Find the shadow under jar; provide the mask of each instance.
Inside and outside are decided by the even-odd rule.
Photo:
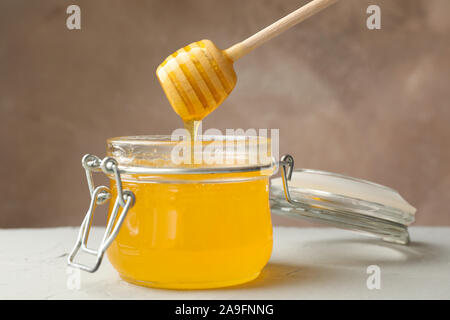
[[[269,178],[276,168],[270,156],[249,164],[252,151],[261,150],[261,141],[251,141],[247,149],[236,147],[241,151],[225,151],[217,146],[217,140],[205,140],[200,142],[202,156],[207,148],[220,160],[233,160],[232,164],[205,164],[205,159],[201,160],[202,164],[174,164],[172,153],[177,142],[170,141],[170,137],[158,136],[139,136],[108,139],[108,155],[119,162],[123,190],[132,191],[136,200],[134,206],[130,208],[115,239],[107,251],[108,258],[123,279],[134,284],[153,287],[184,289],[214,288],[239,284],[255,279],[269,260],[272,248],[272,229],[269,200]],[[117,197],[117,185],[114,176],[110,176],[112,200]],[[242,138],[237,143],[249,144],[248,138]],[[219,137],[218,141],[226,145],[225,137]],[[115,203],[111,201],[110,216]],[[267,139],[263,142],[267,147]]]

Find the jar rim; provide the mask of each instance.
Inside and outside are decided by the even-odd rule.
[[[180,142],[179,140],[173,140],[171,135],[133,135],[129,136],[120,136],[109,138],[107,139],[107,143],[121,143],[140,144],[149,145],[172,144],[176,144]],[[270,141],[270,138],[262,136],[238,135],[202,135],[198,137],[203,139],[198,141],[206,142],[217,141],[247,141],[251,139],[265,139],[265,141]]]
[[[202,162],[193,164],[189,163],[178,163],[173,161],[172,154],[173,148],[182,145],[187,141],[173,139],[170,135],[140,135],[136,136],[129,136],[115,137],[107,139],[107,155],[114,158],[118,161],[120,171],[125,174],[146,175],[169,175],[231,173],[238,173],[262,171],[266,174],[267,170],[274,172],[277,166],[275,159],[272,155],[272,146],[270,138],[262,136],[209,135],[199,136],[196,141],[200,143],[200,156],[205,156],[204,149],[210,148],[212,153],[221,155],[223,162],[214,163]],[[230,143],[236,143],[236,148],[228,148]],[[229,161],[230,154],[233,161]]]

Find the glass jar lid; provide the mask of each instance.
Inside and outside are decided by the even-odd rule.
[[[331,224],[336,227],[357,231],[379,237],[386,241],[404,244],[409,243],[408,225],[414,222],[416,209],[412,206],[395,190],[379,184],[338,174],[315,170],[303,169],[293,170],[293,157],[285,156],[280,163],[282,171],[282,177],[271,180],[271,208],[273,213],[298,218],[302,218],[321,223]]]

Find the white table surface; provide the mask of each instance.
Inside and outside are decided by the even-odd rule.
[[[80,289],[69,289],[67,284],[69,275],[66,263],[67,255],[76,239],[77,228],[67,228],[46,229],[0,229],[0,299],[393,299],[450,299],[450,227],[411,227],[412,243],[408,246],[394,245],[343,230],[324,228],[296,228],[274,227],[274,247],[271,259],[259,278],[247,284],[223,289],[184,291],[153,289],[136,286],[121,280],[106,258],[98,271],[93,274],[81,272]],[[367,269],[371,265],[378,265],[381,271],[381,289],[369,290],[366,285]],[[103,229],[94,228],[94,236],[98,237]]]

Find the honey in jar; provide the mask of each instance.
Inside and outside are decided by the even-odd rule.
[[[122,174],[122,188],[135,194],[136,202],[129,211],[116,238],[111,244],[107,252],[109,260],[123,278],[127,281],[145,286],[184,289],[221,287],[247,282],[257,277],[270,258],[272,247],[272,229],[269,202],[269,178],[274,170],[271,162],[241,165],[198,165],[194,167],[190,164],[174,167],[168,153],[174,146],[169,137],[127,137],[108,140],[108,154],[136,172],[149,170],[144,174]],[[115,179],[111,179],[111,191],[113,200],[118,195]],[[249,154],[239,154],[240,157],[248,158]],[[111,201],[110,212],[115,204]],[[162,169],[158,175],[158,169]]]

